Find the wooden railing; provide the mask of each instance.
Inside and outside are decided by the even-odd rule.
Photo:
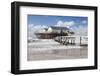
[[[88,44],[88,37],[86,36],[58,36],[54,38],[54,40],[62,44],[67,45],[82,45],[87,46]]]

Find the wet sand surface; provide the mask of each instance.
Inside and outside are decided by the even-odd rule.
[[[41,60],[49,60],[64,59],[81,59],[89,57],[88,56],[88,50],[87,46],[83,46],[71,45],[63,45],[53,40],[47,40],[49,39],[45,40],[42,40],[29,43],[28,44],[27,55],[27,59],[28,61]]]

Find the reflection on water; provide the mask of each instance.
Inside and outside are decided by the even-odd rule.
[[[70,55],[74,56],[81,55],[86,55],[87,54],[86,50],[87,52],[87,48],[82,48],[84,47],[77,49],[78,48],[74,49],[76,48],[73,49],[69,49],[59,50],[55,50],[51,53],[56,54],[63,55],[67,55],[72,56]]]
[[[28,44],[28,48],[27,57],[28,61],[35,60],[48,60],[63,59],[74,59],[83,58],[87,58],[88,56],[88,50],[87,46],[83,46],[69,45],[63,45],[59,43],[54,41],[55,40],[39,40],[41,41],[37,41],[29,43]]]

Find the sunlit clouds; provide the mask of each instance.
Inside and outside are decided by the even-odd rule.
[[[43,32],[41,31],[45,28],[49,28],[50,26],[65,27],[69,28],[69,29],[75,33],[74,36],[87,36],[88,34],[88,18],[86,17],[73,17],[67,16],[69,17],[65,16],[66,17],[58,16],[37,16],[31,15],[33,16],[29,16],[28,19],[29,20],[28,25],[28,36],[29,38],[34,37],[34,33],[37,32]]]

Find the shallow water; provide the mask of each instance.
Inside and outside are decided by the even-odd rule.
[[[28,43],[27,58],[28,61],[37,60],[48,60],[63,59],[74,59],[83,58],[87,58],[88,56],[88,50],[87,46],[82,47],[84,46],[69,45],[63,45],[59,43],[54,41],[55,40],[40,40],[42,41],[37,41],[29,43]]]

